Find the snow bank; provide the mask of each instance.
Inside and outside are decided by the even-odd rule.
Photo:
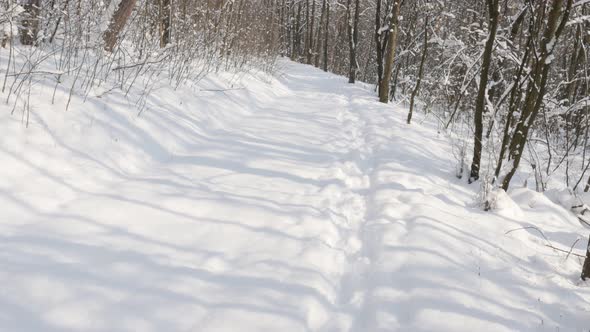
[[[490,209],[495,212],[504,217],[521,219],[523,217],[523,213],[518,204],[502,189],[497,189],[490,193],[489,199]]]

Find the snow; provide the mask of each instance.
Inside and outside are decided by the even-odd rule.
[[[495,189],[491,194],[489,200],[489,208],[493,210],[500,215],[508,218],[516,216],[521,218],[523,217],[523,213],[519,206],[504,190],[500,189]]]
[[[578,1],[574,3],[573,7],[576,7],[584,5],[590,3],[590,0],[578,0]]]
[[[64,109],[69,94],[58,89],[55,106],[50,104],[52,85],[38,87],[28,129],[23,126],[19,109],[11,116],[11,107],[0,105],[0,238],[0,331],[474,331],[586,331],[590,325],[590,288],[579,280],[582,260],[548,248],[546,240],[567,251],[578,237],[574,252],[583,254],[588,233],[570,212],[542,195],[522,188],[500,196],[500,208],[486,213],[475,203],[478,188],[455,178],[452,146],[429,119],[418,114],[414,126],[405,126],[406,110],[376,102],[372,86],[346,84],[347,80],[306,66],[284,61],[282,74],[275,78],[254,72],[237,80],[230,74],[211,75],[195,87],[182,86],[176,91],[164,83],[147,95],[146,108],[139,117],[134,103],[115,90],[98,97],[74,97],[67,113]]]

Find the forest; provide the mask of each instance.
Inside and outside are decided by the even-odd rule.
[[[207,72],[231,69],[242,71],[254,67],[273,72],[278,57],[285,57],[348,77],[351,84],[358,80],[376,85],[380,102],[398,101],[409,105],[408,124],[415,109],[430,113],[440,121],[441,129],[457,138],[459,164],[458,177],[468,168],[468,182],[480,180],[487,186],[508,189],[523,157],[534,170],[536,188],[541,192],[559,170],[566,185],[573,190],[590,191],[590,160],[587,156],[589,129],[589,86],[590,4],[583,0],[534,1],[468,0],[464,1],[320,0],[202,0],[113,1],[51,0],[22,0],[22,7],[15,1],[6,1],[0,19],[4,28],[3,47],[10,48],[17,33],[20,43],[36,47],[11,53],[11,57],[26,57],[25,63],[9,62],[3,82],[3,91],[9,90],[7,99],[16,105],[34,76],[40,72],[59,81],[61,75],[73,73],[77,81],[69,89],[82,93],[116,76],[123,89],[128,89],[141,72],[149,72],[155,81],[163,71],[168,79],[178,85],[187,78],[203,77]],[[105,16],[110,16],[105,30]],[[51,69],[44,69],[49,61]]]

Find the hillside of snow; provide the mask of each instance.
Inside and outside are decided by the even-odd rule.
[[[454,176],[457,160],[447,137],[436,130],[435,119],[418,114],[413,125],[405,125],[406,109],[378,103],[371,86],[347,84],[346,79],[306,66],[284,61],[281,75],[249,74],[239,78],[224,74],[213,75],[193,86],[182,86],[176,90],[163,83],[146,96],[146,107],[139,116],[136,105],[117,89],[85,98],[75,97],[65,112],[68,94],[59,90],[52,106],[52,87],[36,90],[27,129],[23,123],[25,114],[2,103],[0,113],[0,331],[397,331],[588,331],[590,327],[590,286],[579,280],[582,259],[589,234],[573,214],[545,196],[517,186],[508,196],[499,196],[496,210],[485,213],[477,203],[478,185],[469,185]]]

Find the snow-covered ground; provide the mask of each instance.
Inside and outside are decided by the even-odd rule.
[[[478,188],[453,177],[456,162],[447,139],[419,115],[412,126],[405,125],[405,110],[378,103],[369,86],[347,84],[345,79],[302,65],[285,62],[282,76],[247,75],[225,92],[229,78],[219,74],[200,83],[198,88],[181,87],[177,92],[165,85],[151,92],[141,117],[132,103],[116,91],[85,101],[75,97],[66,113],[67,93],[57,93],[56,105],[48,106],[52,90],[37,89],[28,130],[21,122],[21,112],[0,104],[0,331],[488,331],[588,331],[590,327],[590,286],[579,281],[581,258],[547,248],[547,242],[566,251],[579,238],[573,253],[584,252],[588,232],[572,214],[541,194],[517,188],[490,214],[475,205]]]

